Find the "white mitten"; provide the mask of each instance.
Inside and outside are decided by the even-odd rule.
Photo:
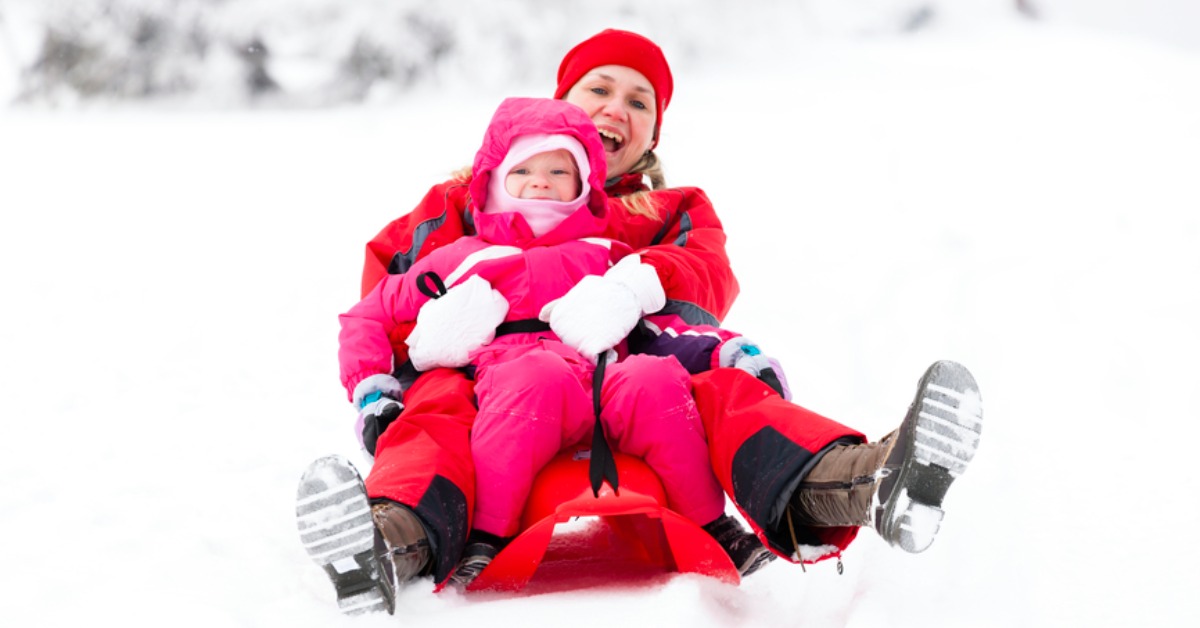
[[[451,288],[439,298],[428,301],[419,311],[416,325],[406,341],[409,347],[409,357],[416,369],[422,371],[438,367],[460,367],[468,364],[471,352],[491,342],[495,337],[496,328],[502,323],[509,309],[509,302],[484,279],[476,275]]]
[[[539,315],[564,342],[595,363],[599,354],[608,351],[628,335],[636,324],[644,315],[660,310],[665,304],[665,295],[656,271],[652,266],[641,263],[639,256],[635,254],[622,259],[603,276],[587,276],[561,298],[546,305]]]
[[[640,255],[632,254],[622,259],[605,273],[604,279],[625,287],[631,291],[635,297],[643,315],[654,313],[662,309],[666,304],[666,296],[656,269],[652,266],[641,262]]]

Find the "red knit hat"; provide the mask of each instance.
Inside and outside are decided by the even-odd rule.
[[[656,102],[656,119],[651,149],[657,144],[662,117],[673,93],[673,80],[669,66],[660,48],[650,40],[636,33],[613,29],[607,29],[575,46],[563,58],[558,71],[555,98],[560,99],[588,72],[597,67],[608,65],[617,65],[632,68],[646,77],[654,89]]]

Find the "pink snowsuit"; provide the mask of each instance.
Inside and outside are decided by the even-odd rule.
[[[343,383],[350,392],[363,378],[392,371],[394,333],[402,323],[413,321],[428,298],[417,286],[419,276],[433,271],[450,288],[478,274],[509,302],[505,322],[535,320],[545,304],[563,295],[586,275],[601,275],[631,250],[620,242],[599,238],[605,227],[608,206],[604,193],[605,157],[597,130],[584,111],[563,101],[540,99],[508,99],[497,109],[475,161],[471,189],[476,236],[462,238],[418,261],[406,274],[389,276],[341,318],[339,358]],[[552,331],[504,334],[472,354],[479,411],[470,436],[476,475],[474,528],[505,538],[517,535],[522,511],[535,476],[562,448],[588,442],[595,419],[592,402],[593,363],[562,343]],[[703,526],[724,513],[724,494],[712,470],[706,439],[691,393],[690,375],[675,358],[635,354],[607,367],[601,391],[601,418],[614,450],[643,458],[661,479],[671,508]],[[536,134],[566,135],[580,142],[587,153],[589,194],[556,226],[537,237],[520,211],[492,213],[479,210],[488,204],[490,174],[505,159],[514,138]]]

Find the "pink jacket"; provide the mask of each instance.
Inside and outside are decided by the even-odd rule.
[[[342,382],[350,392],[366,376],[392,372],[394,347],[402,341],[394,336],[399,324],[414,321],[422,305],[430,299],[417,288],[417,278],[428,271],[437,274],[449,288],[476,274],[485,279],[510,302],[506,321],[536,319],[544,305],[562,296],[584,276],[601,274],[632,250],[622,243],[598,237],[606,227],[607,201],[603,191],[606,168],[603,148],[594,124],[581,109],[563,102],[540,99],[508,99],[498,108],[474,162],[471,188],[473,220],[477,235],[460,239],[420,260],[406,274],[389,276],[341,318],[339,358]],[[588,181],[591,189],[585,204],[540,238],[535,236],[520,213],[483,213],[478,209],[486,205],[490,172],[502,162],[514,137],[532,134],[567,134],[578,140],[588,153],[590,170]],[[505,344],[519,342],[521,334],[500,338]],[[538,335],[556,338],[549,331]]]

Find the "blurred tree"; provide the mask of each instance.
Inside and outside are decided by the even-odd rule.
[[[88,99],[173,98],[228,105],[268,98],[274,103],[319,105],[403,94],[423,84],[444,83],[499,90],[552,77],[562,51],[604,25],[649,33],[668,50],[676,67],[685,71],[690,62],[727,61],[734,55],[776,54],[781,44],[817,37],[868,37],[923,30],[958,11],[1007,11],[1011,5],[1024,16],[1037,16],[1035,0],[980,0],[978,10],[945,0],[749,0],[738,4],[717,0],[659,0],[653,4],[625,0],[604,4],[578,0],[354,0],[4,0],[0,35],[5,53],[17,63],[21,99],[49,103]],[[15,12],[22,16],[17,41],[7,34]]]
[[[270,75],[267,69],[267,62],[269,55],[269,50],[259,37],[255,37],[246,45],[239,48],[238,54],[245,64],[246,85],[251,95],[255,96],[279,91],[279,85]]]

